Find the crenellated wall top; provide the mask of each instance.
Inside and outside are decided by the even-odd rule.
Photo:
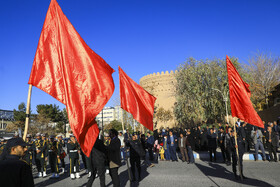
[[[178,70],[173,71],[172,69],[169,73],[169,71],[164,71],[166,72],[163,71],[155,73],[150,74],[142,77],[140,80],[140,82],[147,79],[151,79],[160,77],[173,76],[177,73],[178,73]]]

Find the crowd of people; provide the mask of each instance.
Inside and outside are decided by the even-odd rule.
[[[265,153],[266,148],[269,153],[268,161],[273,162],[278,162],[277,151],[279,144],[279,134],[280,130],[279,126],[276,122],[264,124],[265,129],[259,128],[238,120],[235,125],[235,128],[226,123],[223,126],[220,122],[217,126],[200,125],[190,128],[157,129],[152,132],[148,131],[145,134],[138,132],[129,133],[129,130],[119,131],[112,129],[107,133],[100,133],[93,148],[89,157],[85,156],[80,147],[74,135],[72,133],[69,139],[63,139],[62,135],[54,136],[52,135],[48,137],[44,134],[37,133],[34,138],[28,134],[24,143],[21,138],[15,137],[8,141],[2,140],[0,147],[0,165],[6,163],[7,160],[14,159],[25,161],[23,165],[25,169],[32,166],[35,163],[38,173],[38,177],[47,177],[47,162],[51,171],[51,178],[59,178],[59,174],[67,172],[65,168],[65,158],[68,154],[70,166],[68,170],[71,179],[80,179],[80,163],[79,161],[81,157],[89,179],[87,185],[91,187],[96,177],[100,178],[100,186],[105,186],[105,174],[109,173],[112,179],[113,186],[120,186],[120,182],[118,172],[118,168],[128,160],[131,166],[132,181],[141,181],[141,159],[144,166],[153,168],[158,161],[168,161],[177,162],[180,160],[189,164],[195,163],[193,151],[209,151],[209,162],[217,162],[216,149],[220,148],[223,160],[220,160],[228,165],[232,165],[234,176],[238,179],[236,167],[239,159],[241,169],[240,176],[244,179],[242,163],[243,159],[243,154],[250,151],[251,149],[255,151],[255,161],[258,161],[258,152],[261,148],[263,162],[267,159]],[[234,129],[236,129],[237,140],[235,140],[235,133]],[[15,152],[17,156],[10,156]],[[22,147],[22,149],[13,149],[15,148]],[[29,175],[29,184],[31,183]]]

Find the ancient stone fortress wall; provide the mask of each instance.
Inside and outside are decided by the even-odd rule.
[[[162,107],[166,110],[171,110],[171,111],[173,115],[174,108],[174,104],[176,101],[175,95],[177,82],[175,76],[176,72],[177,74],[177,69],[174,73],[173,71],[167,72],[169,71],[159,73],[155,73],[148,75],[145,76],[140,79],[140,85],[150,93],[156,97],[157,97],[157,99],[155,105],[158,108]],[[165,123],[160,121],[154,120],[154,122],[157,121],[157,127],[154,128],[166,127],[170,127],[170,128],[174,127],[175,123],[176,123],[174,115],[173,116],[173,120],[171,120]]]

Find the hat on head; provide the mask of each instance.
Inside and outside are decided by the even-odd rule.
[[[72,134],[68,135],[71,137],[76,137]]]
[[[37,132],[36,137],[41,136],[41,135],[42,134],[38,133]]]
[[[29,134],[25,137],[27,138],[31,138],[31,135]]]
[[[105,132],[104,131],[104,136],[107,137],[109,136],[109,134]]]
[[[137,132],[133,132],[132,135],[133,136],[137,135]]]
[[[62,137],[62,135],[60,134],[58,135],[56,136],[58,137]]]
[[[8,140],[7,145],[6,143],[7,148],[15,147],[16,146],[20,146],[24,147],[26,146],[30,146],[32,145],[25,142],[24,141],[22,138],[12,138]]]
[[[46,136],[44,133],[40,135],[43,137],[47,137]]]

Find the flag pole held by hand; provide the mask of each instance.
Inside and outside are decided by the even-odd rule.
[[[30,102],[31,98],[32,86],[33,85],[29,84],[28,96],[27,100],[26,115],[25,127],[24,131],[23,140],[27,139],[26,138],[29,124],[30,112]]]

